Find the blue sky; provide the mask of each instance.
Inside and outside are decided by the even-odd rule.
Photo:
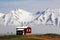
[[[13,1],[50,1],[48,0],[0,0],[2,3],[2,1],[6,2],[10,1],[8,2]]]
[[[35,13],[38,11],[41,11],[46,9],[47,8],[60,8],[60,0],[0,0],[0,12],[1,12],[5,13],[15,9],[18,8],[23,9],[30,12]]]

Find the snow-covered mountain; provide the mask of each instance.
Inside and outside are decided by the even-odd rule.
[[[5,18],[5,14],[4,13],[0,13],[0,24],[4,24],[3,23],[5,19],[3,18]]]
[[[0,17],[1,17],[5,14],[2,13],[0,13]]]
[[[18,27],[19,25],[19,27],[23,25],[25,26],[26,25],[31,27],[32,29],[32,34],[40,34],[53,33],[60,34],[59,30],[60,32],[60,25],[59,27],[60,23],[60,9],[49,9],[51,8],[44,10],[39,12],[38,10],[38,12],[34,14],[21,9],[16,9],[11,11],[6,14],[2,13],[0,13],[0,35],[4,35],[11,34],[9,35],[14,34],[16,34],[16,27]],[[56,26],[57,25],[59,26]],[[1,30],[2,30],[2,31],[1,32]],[[39,31],[40,31],[40,32],[39,33]]]
[[[2,24],[2,23],[6,25],[12,25],[10,24],[15,25],[20,25],[21,24],[22,26],[22,22],[23,23],[27,24],[28,23],[34,19],[32,13],[26,11],[21,9],[17,9],[13,10],[6,14],[5,15],[1,15],[2,18],[0,20],[1,20],[0,24]]]
[[[39,12],[39,11],[35,14],[28,12],[22,9],[17,9],[13,10],[6,14],[0,13],[0,24],[9,25],[21,25],[25,24],[26,25],[31,23],[38,24],[45,24],[56,25],[60,25],[60,9],[51,9],[49,8],[41,12]]]
[[[40,13],[42,14],[38,17],[36,19],[34,22],[36,23],[37,22],[39,24],[45,24],[56,25],[60,25],[60,9],[51,9],[49,8],[44,11]]]

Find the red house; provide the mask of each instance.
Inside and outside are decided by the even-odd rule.
[[[30,35],[32,30],[31,31],[31,27],[28,27],[24,29],[26,35]]]
[[[31,31],[31,27],[17,27],[16,30],[16,34],[19,35],[30,35],[32,30]]]

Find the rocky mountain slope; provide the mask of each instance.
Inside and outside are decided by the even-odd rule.
[[[22,24],[26,25],[32,23],[39,24],[43,24],[56,25],[60,25],[60,9],[51,9],[49,8],[41,12],[38,12],[35,14],[28,12],[22,9],[17,9],[13,10],[6,14],[0,13],[0,24],[9,25],[24,25]]]

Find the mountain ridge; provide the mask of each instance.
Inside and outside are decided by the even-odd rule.
[[[22,9],[17,9],[13,10],[6,14],[0,14],[1,15],[2,15],[0,18],[0,22],[1,20],[0,24],[8,25],[12,24],[10,25],[14,24],[12,25],[22,25],[22,24],[26,25],[31,23],[40,24],[45,24],[56,25],[60,25],[60,9],[53,9],[49,8],[41,12],[39,12],[39,11],[35,14],[28,12]]]
[[[54,9],[56,10],[52,9],[50,9],[50,8],[42,12],[41,16],[38,18],[36,19],[42,24],[49,24],[56,25],[60,25],[60,17],[59,19],[60,15],[60,9]],[[51,21],[50,23],[48,22]],[[56,22],[55,23],[55,21],[56,21]]]

